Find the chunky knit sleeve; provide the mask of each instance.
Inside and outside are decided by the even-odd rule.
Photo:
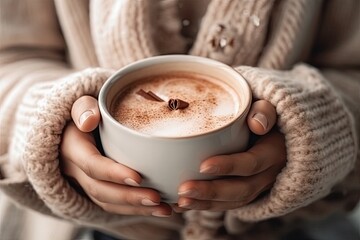
[[[18,202],[27,206],[31,203],[32,208],[48,213],[49,211],[35,193],[29,183],[23,168],[22,169],[20,155],[21,151],[18,147],[24,143],[24,139],[19,133],[23,131],[29,116],[25,115],[21,116],[17,113],[20,108],[26,108],[34,102],[26,103],[20,107],[20,103],[28,90],[34,85],[47,82],[61,77],[71,72],[64,60],[64,51],[65,45],[56,16],[54,5],[51,1],[7,1],[0,1],[0,189],[8,195],[18,195]],[[13,133],[17,130],[17,134]]]
[[[96,96],[102,84],[109,76],[112,72],[107,70],[95,69],[87,69],[80,72],[68,75],[57,80],[35,84],[28,90],[20,104],[17,113],[18,118],[24,118],[16,123],[17,125],[14,131],[14,138],[23,140],[17,141],[10,148],[9,159],[18,157],[10,152],[15,148],[28,181],[28,189],[32,190],[34,195],[41,199],[42,201],[51,212],[64,217],[96,218],[100,211],[96,206],[75,191],[62,176],[59,168],[58,151],[62,133],[67,121],[71,120],[71,106],[75,100],[84,95]],[[20,197],[16,191],[10,192],[9,186],[6,185],[2,187],[12,198],[19,202],[23,198],[31,192],[22,193]],[[30,203],[26,203],[32,207]]]
[[[287,152],[287,163],[277,178],[273,187],[268,195],[250,204],[239,209],[230,211],[227,216],[228,220],[232,218],[244,221],[256,221],[284,215],[306,206],[324,197],[330,193],[335,185],[340,183],[354,168],[358,151],[357,134],[354,116],[346,106],[339,95],[320,72],[307,65],[301,64],[295,66],[291,71],[285,71],[267,70],[258,68],[244,67],[236,68],[248,81],[256,98],[269,100],[275,107],[278,115],[277,125],[285,137]]]
[[[112,70],[98,69],[88,69],[78,72],[65,74],[61,77],[55,77],[56,73],[48,69],[42,81],[34,82],[21,92],[21,97],[13,92],[9,94],[19,97],[17,101],[16,109],[3,108],[14,116],[7,124],[10,128],[9,138],[2,140],[3,153],[0,160],[0,190],[17,203],[45,214],[54,215],[65,218],[71,218],[77,221],[92,222],[105,222],[111,220],[121,219],[121,217],[106,213],[86,197],[76,192],[62,175],[59,166],[59,149],[62,133],[67,121],[71,120],[71,107],[75,100],[84,95],[97,96],[100,88],[106,79],[112,74]],[[44,67],[37,60],[26,64],[35,67],[39,64]],[[32,74],[28,78],[32,80]],[[55,74],[52,78],[50,73]]]

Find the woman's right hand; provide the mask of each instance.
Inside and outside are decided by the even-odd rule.
[[[171,215],[172,211],[169,205],[160,202],[160,197],[159,193],[152,189],[140,187],[141,177],[137,172],[102,155],[97,148],[93,134],[91,132],[98,126],[100,119],[100,114],[96,99],[89,96],[83,96],[73,104],[71,113],[73,121],[68,123],[63,134],[60,153],[61,155],[61,165],[63,173],[73,179],[75,179],[91,200],[107,212],[126,215],[140,215],[164,217]]]

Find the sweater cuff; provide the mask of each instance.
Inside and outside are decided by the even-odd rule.
[[[239,73],[243,75],[250,85],[255,98],[267,100],[275,106],[278,117],[277,124],[280,130],[285,136],[285,142],[287,150],[287,163],[277,178],[273,187],[268,195],[248,205],[235,210],[229,211],[230,215],[244,221],[257,221],[283,215],[305,206],[329,194],[333,186],[345,178],[352,169],[356,160],[357,148],[357,142],[353,118],[335,92],[317,70],[304,64],[299,64],[289,71],[279,71],[247,67],[243,66],[236,68]]]
[[[101,209],[86,197],[75,191],[64,177],[60,171],[59,164],[59,147],[61,140],[63,130],[67,122],[71,120],[71,108],[74,102],[80,97],[86,95],[97,97],[100,89],[104,82],[113,72],[112,70],[98,69],[87,69],[81,72],[72,74],[53,82],[49,82],[45,84],[38,84],[31,88],[25,96],[23,101],[19,108],[18,116],[27,116],[28,120],[25,122],[18,123],[14,135],[23,135],[22,147],[16,149],[21,150],[20,155],[23,168],[19,170],[26,178],[23,183],[16,183],[19,185],[27,183],[27,187],[31,194],[42,202],[45,207],[53,214],[61,217],[78,221],[89,222],[105,222],[111,220],[120,220],[121,217],[107,213]],[[27,199],[20,200],[28,195],[20,196],[9,192],[9,195],[22,204],[33,205],[34,201]],[[36,106],[30,105],[30,103],[36,102]],[[6,187],[7,191],[11,191],[11,187]],[[7,175],[5,181],[10,177]],[[26,129],[25,134],[23,129]]]

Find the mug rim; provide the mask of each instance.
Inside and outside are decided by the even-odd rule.
[[[138,136],[143,138],[160,139],[173,140],[184,139],[208,136],[210,134],[218,132],[231,125],[248,114],[251,105],[252,93],[249,85],[245,78],[237,71],[232,67],[216,60],[204,57],[181,54],[174,54],[170,55],[166,55],[154,56],[139,60],[129,64],[119,69],[106,80],[100,90],[98,99],[98,103],[101,115],[101,125],[104,120],[104,118],[117,127],[130,134]],[[110,113],[106,104],[107,100],[106,97],[112,86],[122,77],[132,72],[137,69],[142,69],[153,65],[157,65],[162,63],[181,62],[192,62],[216,65],[225,69],[231,73],[238,76],[241,80],[246,88],[247,96],[245,100],[247,100],[247,104],[241,113],[240,113],[233,119],[222,126],[206,132],[182,136],[160,136],[143,133],[134,129],[125,126],[117,121]],[[236,89],[237,94],[239,95]]]

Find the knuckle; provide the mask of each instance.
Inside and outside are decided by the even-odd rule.
[[[101,201],[101,195],[100,195],[98,190],[95,184],[91,183],[90,183],[88,184],[87,185],[87,190],[88,194],[99,201]]]
[[[214,180],[213,181],[209,181],[199,182],[196,188],[198,192],[198,193],[195,197],[196,199],[209,200],[213,200],[217,198],[218,196],[218,194],[216,190],[219,186],[218,182]]]
[[[136,215],[147,216],[151,215],[151,212],[149,210],[142,208],[134,208],[134,212]]]
[[[260,171],[261,167],[258,160],[255,158],[251,161],[250,162],[250,173],[252,174],[256,173]]]
[[[87,176],[91,177],[91,171],[87,160],[86,159],[82,159],[81,164],[81,166],[80,166],[83,171]]]
[[[233,160],[232,157],[228,156],[224,156],[225,160],[224,158],[223,164],[219,165],[221,166],[220,170],[221,174],[234,174],[234,173],[236,170],[236,164],[235,166],[236,161]]]
[[[142,199],[141,195],[136,192],[132,191],[126,191],[128,192],[123,192],[119,194],[120,200],[121,198],[121,202],[123,205],[134,206],[140,206],[142,205],[141,202],[143,198]]]
[[[213,190],[209,190],[207,194],[206,192],[206,196],[205,193],[203,199],[210,200],[218,200],[219,196],[219,194],[217,192]]]
[[[105,177],[106,175],[107,180],[114,182],[116,182],[120,181],[119,177],[117,176],[119,175],[117,171],[116,172],[116,168],[112,167],[108,167],[110,168],[107,168],[105,172]]]
[[[248,164],[248,175],[253,175],[255,173],[259,172],[261,168],[261,166],[258,155],[255,153],[251,151],[249,151],[247,152],[249,160],[247,164]]]
[[[82,160],[82,165],[81,167],[85,174],[91,178],[94,178],[95,176],[93,169],[92,163],[97,161],[97,155],[93,154],[87,157]]]
[[[206,196],[205,197],[210,200],[218,200],[219,198],[219,194],[217,190],[220,186],[220,190],[223,186],[222,185],[218,186],[220,185],[215,181],[210,182],[213,183],[208,185],[207,186],[204,192],[206,192]]]
[[[233,162],[228,163],[224,168],[223,166],[222,173],[225,174],[233,174],[235,171],[235,166]]]
[[[125,194],[123,201],[124,201],[124,204],[131,205],[136,205],[136,201],[134,201],[134,197],[133,194]]]

